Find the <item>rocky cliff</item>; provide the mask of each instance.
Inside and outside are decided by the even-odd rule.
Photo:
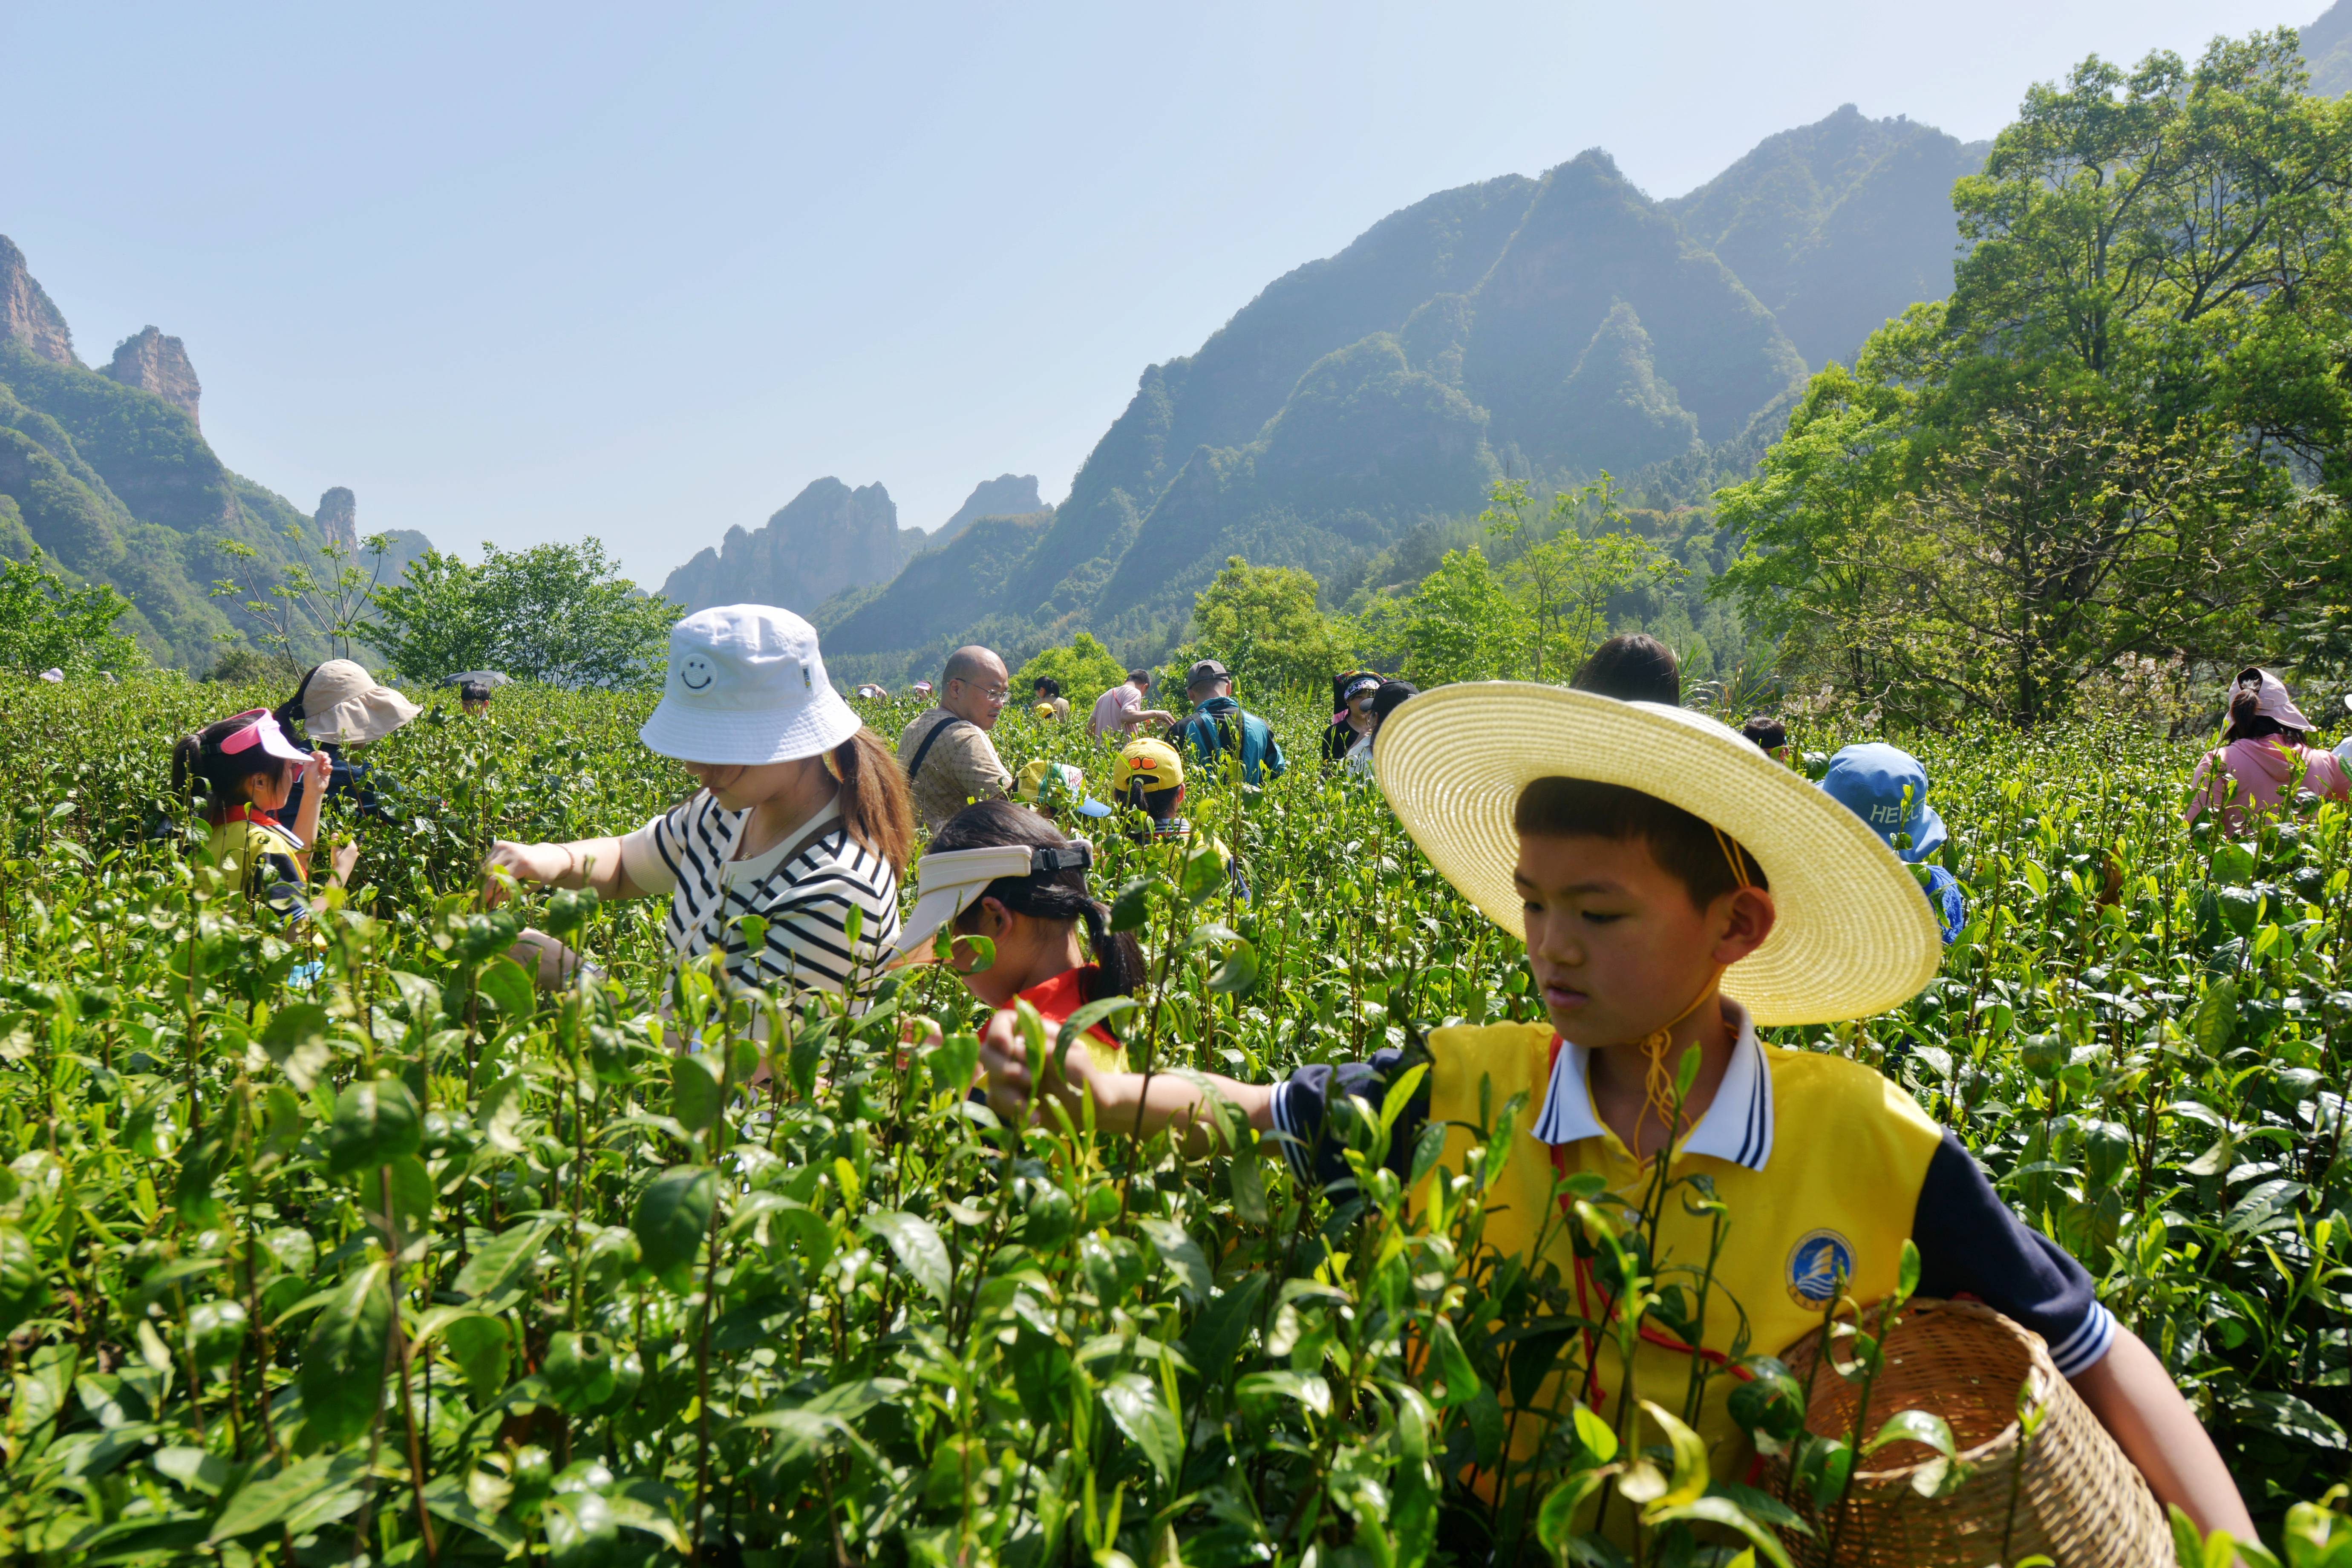
[[[83,366],[74,355],[68,326],[9,240],[0,237],[0,554],[25,560],[35,549],[74,581],[110,584],[131,602],[120,626],[161,661],[205,669],[217,658],[219,638],[256,630],[236,596],[215,598],[211,587],[251,569],[265,589],[296,563],[331,576],[319,554],[330,527],[347,541],[356,536],[355,508],[331,491],[324,520],[302,512],[284,498],[226,468],[194,425],[197,383],[181,344],[151,328],[126,342],[105,373]],[[381,564],[391,578],[426,546],[422,535],[406,531]],[[365,557],[356,563],[366,573],[379,564]]]
[[[22,252],[5,236],[0,236],[0,338],[16,341],[37,357],[60,365],[78,365],[66,321],[28,270]]]
[[[719,605],[760,602],[810,616],[825,599],[844,590],[886,580],[896,574],[925,540],[920,530],[899,530],[896,505],[880,483],[855,489],[830,476],[814,481],[756,531],[732,526],[716,550],[706,548],[667,577],[661,593],[690,611]]]
[[[184,411],[200,426],[199,407],[201,386],[180,338],[163,335],[152,323],[117,346],[110,363],[102,373],[116,382],[153,394]]]
[[[1046,510],[1041,498],[1036,477],[1007,474],[980,483],[952,516],[938,528],[929,531],[920,542],[923,549],[936,548],[950,542],[972,522],[985,516],[1030,516]]]

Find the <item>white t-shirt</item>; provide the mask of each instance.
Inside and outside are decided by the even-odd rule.
[[[898,885],[890,865],[851,837],[834,801],[767,852],[744,860],[731,858],[751,812],[727,812],[704,790],[622,839],[622,870],[636,888],[672,898],[666,930],[680,957],[700,957],[723,942],[731,975],[740,984],[767,989],[779,984],[836,993],[844,990],[853,972],[863,977],[874,973],[898,933]],[[754,912],[770,922],[762,952],[751,952],[733,921]],[[845,924],[850,910],[861,910],[858,941],[849,942]]]
[[[1099,696],[1094,706],[1089,725],[1090,732],[1099,739],[1123,742],[1129,732],[1123,721],[1124,716],[1140,710],[1142,695],[1131,681],[1124,681]]]

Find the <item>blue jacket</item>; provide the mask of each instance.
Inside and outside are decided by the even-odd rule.
[[[1209,776],[1222,780],[1224,776],[1220,754],[1238,751],[1244,782],[1255,785],[1285,773],[1287,763],[1265,721],[1243,710],[1231,696],[1212,698],[1202,703],[1178,731],[1179,744],[1188,745],[1200,765],[1213,770]]]

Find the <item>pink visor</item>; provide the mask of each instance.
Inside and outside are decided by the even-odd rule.
[[[225,737],[218,744],[219,752],[228,755],[239,755],[257,746],[267,755],[291,762],[307,763],[310,754],[297,748],[288,740],[270,710],[255,710],[233,717],[236,721],[252,721],[242,728]]]

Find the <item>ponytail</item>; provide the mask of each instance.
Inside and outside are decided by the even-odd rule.
[[[1085,998],[1091,1002],[1112,996],[1140,996],[1148,983],[1148,969],[1139,941],[1131,931],[1110,931],[1108,906],[1088,897],[1079,913],[1087,930],[1087,945],[1095,962],[1095,972],[1086,977]]]
[[[179,737],[174,742],[172,753],[172,792],[174,798],[183,801],[192,801],[192,787],[199,777],[203,754],[203,742],[197,734],[190,733]]]
[[[861,727],[851,738],[823,755],[827,772],[839,781],[838,808],[850,837],[889,865],[895,876],[903,878],[910,857],[914,826],[906,777],[892,753],[870,728]]]

